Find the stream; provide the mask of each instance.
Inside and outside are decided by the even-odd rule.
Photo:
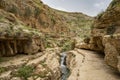
[[[61,56],[61,60],[60,65],[62,74],[61,79],[62,80],[67,80],[68,77],[70,73],[69,69],[67,68],[66,61],[66,59],[67,55],[64,51]]]

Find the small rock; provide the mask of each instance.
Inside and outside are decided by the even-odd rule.
[[[34,80],[33,77],[29,77],[29,78],[26,79],[28,80]]]
[[[4,73],[0,75],[0,80],[2,79],[5,80],[9,80],[11,77],[10,73],[11,75],[11,71],[6,71],[8,72],[4,72]]]
[[[18,77],[14,77],[10,80],[20,80],[22,79]]]
[[[40,77],[35,80],[42,80]]]

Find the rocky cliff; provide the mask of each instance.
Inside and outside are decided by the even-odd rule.
[[[120,56],[120,45],[119,47],[120,43],[120,0],[113,0],[110,5],[105,12],[103,12],[99,14],[98,15],[95,19],[93,27],[91,32],[92,36],[90,39],[87,39],[85,41],[87,40],[87,42],[81,45],[80,48],[84,48],[88,49],[95,50],[102,52],[106,53],[105,54],[105,60],[107,64],[118,70],[120,70],[120,62],[119,64],[120,60],[119,58]]]
[[[32,28],[27,27],[23,22],[19,22],[21,21],[17,19],[14,14],[7,12],[1,9],[0,10],[0,56],[10,56],[14,55],[18,53],[22,53],[29,54],[35,53],[42,50],[43,49],[42,40],[42,35],[43,37],[42,33],[39,33],[41,32]]]
[[[47,36],[55,37],[64,36],[66,37],[71,36],[76,36],[76,34],[75,30],[79,30],[80,29],[81,31],[81,32],[85,29],[81,29],[79,28],[86,26],[85,22],[88,22],[89,25],[92,21],[92,18],[86,15],[79,13],[69,13],[56,10],[53,9],[42,3],[42,1],[38,0],[1,0],[0,3],[0,43],[1,47],[0,48],[0,55],[3,56],[9,56],[14,55],[18,53],[22,53],[31,54],[44,50],[45,46],[44,46],[46,38],[47,40],[49,39],[44,36],[47,34]],[[79,25],[77,25],[77,20],[79,20]],[[86,28],[86,27],[84,28],[90,31],[90,28]],[[83,22],[84,20],[84,24]],[[53,40],[52,42],[54,42]]]
[[[45,32],[53,32],[59,34],[63,32],[67,32],[65,33],[69,32],[69,31],[66,21],[65,17],[62,15],[66,14],[64,15],[69,14],[70,14],[72,13],[67,13],[63,12],[63,13],[65,14],[60,15],[62,12],[60,11],[55,10],[51,8],[46,5],[43,4],[42,1],[38,0],[14,0],[10,1],[10,0],[9,1],[5,0],[1,0],[0,5],[1,9],[2,9],[7,12],[14,14],[17,18],[18,19],[22,21],[28,26],[39,29],[40,31]],[[84,21],[91,20],[88,18],[90,18],[89,16],[79,13],[77,14],[81,16],[81,20],[86,20]],[[77,17],[75,13],[72,15],[71,14],[71,18],[73,15],[73,17],[77,18],[78,16]],[[57,13],[59,12],[60,14]],[[69,19],[71,19],[70,17]],[[67,19],[68,21],[68,18]]]

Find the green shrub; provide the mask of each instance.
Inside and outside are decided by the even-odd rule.
[[[17,77],[21,77],[25,80],[27,80],[27,78],[31,76],[34,69],[32,66],[24,66],[20,68],[19,68],[16,75]]]
[[[53,24],[54,26],[56,22],[56,21],[53,16],[51,19],[51,20]]]
[[[34,13],[36,19],[38,17],[40,13],[40,9],[37,7],[36,6]]]
[[[62,50],[63,52],[66,51],[74,49],[75,45],[75,42],[70,40],[71,41],[66,41],[63,45]]]
[[[8,10],[9,12],[17,14],[18,13],[18,9],[15,5],[11,5],[13,6]]]
[[[6,71],[7,70],[3,67],[0,67],[0,73],[2,73]]]
[[[102,11],[97,15],[97,19],[100,19],[102,16],[104,12],[105,11]]]
[[[115,26],[111,26],[107,28],[107,34],[109,35],[113,34],[116,30],[116,27]]]
[[[32,12],[30,8],[28,7],[26,7],[25,10],[24,16],[28,18],[29,17],[32,15]]]
[[[112,7],[116,5],[117,3],[117,1],[112,1],[110,5]]]
[[[3,60],[0,56],[0,62],[3,62]],[[1,51],[0,54],[1,56]]]

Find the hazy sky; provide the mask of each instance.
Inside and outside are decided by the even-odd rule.
[[[95,16],[100,12],[104,10],[105,10],[112,0],[42,0],[43,2],[53,8],[66,11],[73,12],[81,12],[91,16]]]

